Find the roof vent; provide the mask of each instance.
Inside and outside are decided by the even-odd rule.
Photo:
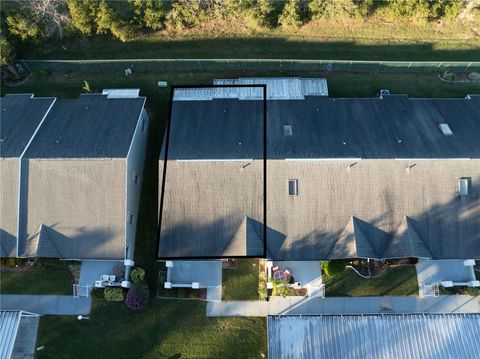
[[[470,179],[465,177],[463,177],[459,179],[459,192],[460,196],[467,196],[469,191],[469,185]]]
[[[292,126],[290,125],[284,125],[284,135],[287,136],[292,136]]]
[[[444,135],[453,135],[453,133],[451,129],[447,123],[440,123],[439,125],[440,129]]]

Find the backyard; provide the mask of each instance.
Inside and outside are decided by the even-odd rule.
[[[326,297],[331,297],[346,296],[350,297],[357,296],[393,296],[418,295],[418,285],[415,265],[401,265],[403,266],[392,267],[379,277],[366,279],[356,274],[354,270],[348,268],[340,275],[328,277],[324,276],[325,292]]]
[[[198,28],[171,33],[163,31],[139,35],[124,43],[107,36],[99,36],[87,38],[80,37],[66,38],[61,42],[53,41],[33,47],[26,44],[19,48],[18,58],[43,59],[106,59],[133,58],[239,58],[335,59],[431,61],[435,60],[450,61],[479,61],[480,51],[478,44],[478,30],[461,22],[443,23],[441,27],[437,22],[419,23],[407,21],[387,21],[372,18],[367,21],[351,19],[345,21],[321,20],[313,22],[293,31],[284,29],[254,29],[238,31],[229,24],[222,28],[212,23],[213,32],[203,32]]]
[[[47,316],[41,318],[37,345],[45,348],[37,353],[37,358],[97,358],[101,352],[102,358],[252,358],[265,358],[267,353],[266,318],[210,318],[205,316],[205,303],[194,301],[178,301],[153,299],[145,310],[137,312],[129,310],[123,303],[95,304],[89,320],[78,321],[76,317]]]
[[[259,288],[259,259],[249,259],[243,258],[235,260],[235,267],[223,269],[222,274],[222,300],[258,300],[259,296],[258,292]]]
[[[66,267],[57,269],[46,268],[36,265],[25,270],[15,270],[3,268],[0,274],[0,294],[57,294],[72,295],[73,291],[73,281],[72,276]]]

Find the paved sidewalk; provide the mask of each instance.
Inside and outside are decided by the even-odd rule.
[[[82,297],[76,298],[72,296],[62,295],[0,295],[0,310],[21,310],[42,315],[85,315],[90,313],[91,307],[91,298]]]
[[[397,313],[480,313],[480,297],[476,297],[456,295],[449,296],[429,297],[424,298],[403,296],[391,297],[359,297],[353,298],[349,297],[327,298],[291,297],[281,298],[272,298],[270,302],[262,301],[233,301],[207,302],[206,316],[256,316],[279,315],[311,315],[334,314],[362,314]]]

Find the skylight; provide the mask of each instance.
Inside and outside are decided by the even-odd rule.
[[[447,123],[440,123],[439,125],[440,129],[444,135],[453,135],[453,133],[451,129]]]
[[[298,179],[290,179],[288,182],[288,191],[290,196],[298,196]]]
[[[284,135],[287,136],[292,136],[292,126],[290,125],[284,125]]]

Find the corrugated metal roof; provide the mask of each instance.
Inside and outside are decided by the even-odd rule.
[[[363,359],[367,358],[388,359],[450,359],[454,358],[471,359],[478,359],[480,355],[480,314],[410,314],[408,315],[374,315],[352,316],[278,316],[268,318],[268,350],[270,359]]]
[[[20,323],[22,312],[20,311],[0,311],[0,359],[10,359],[14,346],[18,330]]]
[[[267,85],[267,100],[301,100],[305,99],[305,96],[328,96],[327,80],[323,78],[273,78],[259,77],[257,78],[222,79],[214,79],[214,85]],[[253,98],[244,98],[247,99],[255,99]]]

